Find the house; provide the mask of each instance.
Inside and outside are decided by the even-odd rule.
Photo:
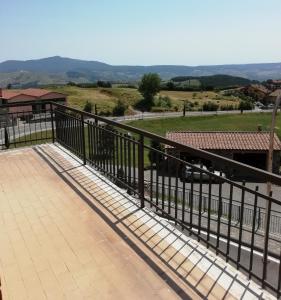
[[[265,98],[270,92],[270,90],[266,87],[260,84],[252,84],[241,88],[241,91],[247,96],[248,96],[252,97],[255,101],[259,101],[263,102],[263,101]]]
[[[269,80],[266,82],[266,86],[271,90],[280,89],[281,87],[281,80]]]
[[[265,99],[266,104],[274,103],[272,104],[274,104],[279,94],[280,96],[281,94],[281,88],[279,89],[277,89],[273,92],[268,95]]]
[[[259,131],[255,132],[232,132],[212,131],[206,132],[182,131],[166,132],[166,138],[170,139],[176,142],[189,146],[214,153],[261,169],[266,170],[267,159],[269,147],[269,132],[263,132]],[[281,143],[277,135],[275,133],[274,140],[273,167],[273,173],[279,173],[281,148]],[[183,152],[175,153],[174,148],[168,148],[166,152],[176,154],[186,161],[196,161],[198,157],[193,157]],[[211,166],[218,170],[222,170],[228,173],[235,173],[235,170],[223,170],[223,166],[217,164],[217,162],[204,161],[200,161],[208,167]]]
[[[23,118],[32,118],[33,115],[49,108],[49,105],[44,103],[51,101],[62,104],[67,104],[67,96],[64,94],[43,89],[34,88],[30,88],[22,90],[17,90],[1,89],[0,87],[0,107],[4,104],[9,104],[25,102],[31,102],[28,106],[22,106],[9,107],[9,113],[14,113],[13,120],[15,117],[15,113],[17,113],[16,117]],[[40,104],[31,104],[33,102],[37,102],[40,101]],[[3,107],[0,111],[4,112],[3,111]]]

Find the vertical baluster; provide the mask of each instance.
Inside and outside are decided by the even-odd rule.
[[[138,187],[139,195],[141,203],[141,208],[144,208],[144,139],[143,135],[140,135],[139,141],[138,154]]]
[[[112,165],[113,169],[112,172],[113,172],[112,174],[115,179],[116,175],[116,132],[114,129],[112,132],[113,142],[114,148],[113,146],[112,155]]]
[[[237,260],[237,268],[238,270],[240,266],[241,254],[242,240],[243,228],[243,224],[244,210],[245,192],[245,188],[244,190],[245,185],[245,181],[243,181],[242,193],[241,198],[240,214],[240,218],[239,235],[238,249]]]
[[[27,144],[27,140],[25,127],[26,125],[26,121],[25,122],[23,125],[24,138],[24,142],[26,146]],[[26,119],[24,110],[22,115],[24,120],[26,120]]]
[[[192,233],[193,221],[193,207],[194,185],[194,170],[192,166],[191,170],[190,179],[191,180],[190,187],[190,234]]]
[[[132,183],[131,185],[132,180],[131,175],[132,171],[131,156],[132,156],[131,153],[131,138],[130,134],[127,135],[128,139],[128,144],[127,142],[128,148],[128,183],[129,187],[132,188]],[[130,188],[130,192],[131,192],[131,190]]]
[[[161,190],[162,196],[162,204],[161,209],[162,207],[162,215],[165,208],[165,169],[167,169],[163,165],[165,162],[163,158],[162,160],[162,153],[160,154],[161,156],[161,166],[162,182],[162,192]]]
[[[119,173],[121,177],[122,178],[120,178],[123,183],[124,179],[124,170],[123,155],[123,143],[122,134],[121,132],[119,136],[120,138],[120,144],[119,142],[120,148],[120,168]]]
[[[203,170],[203,165],[204,164],[200,163],[200,172],[199,189],[199,197],[198,214],[198,241],[200,241],[201,227],[202,210],[202,188],[203,174],[202,168]]]
[[[159,155],[157,151],[153,152],[155,153],[156,159],[156,212],[158,211],[159,197]]]
[[[230,191],[229,202],[228,219],[227,239],[227,247],[226,256],[226,260],[228,263],[230,249],[230,245],[231,231],[232,213],[233,209],[232,211],[233,194],[233,186],[234,185],[230,184]]]
[[[118,178],[119,172],[119,167],[120,169],[119,162],[120,158],[119,145],[119,134],[120,133],[116,132],[116,138],[115,136],[116,140],[116,171],[117,179],[120,179]]]
[[[182,192],[182,224],[186,223],[185,222],[185,214],[186,198],[186,182],[183,177],[182,184],[183,185]],[[184,226],[182,226],[182,229],[184,229]]]
[[[152,207],[153,200],[153,196],[154,182],[153,178],[154,174],[153,167],[154,169],[154,163],[152,159],[150,162],[150,207]],[[151,149],[150,151],[152,151]]]
[[[133,161],[133,187],[135,193],[136,187],[136,148],[135,150],[136,146],[136,142],[134,137],[132,138],[133,140],[133,151],[132,155],[133,153],[133,159],[132,157]]]
[[[222,182],[220,178],[219,180],[219,203],[218,212],[217,229],[217,234],[216,245],[216,249],[218,250],[220,243],[220,236],[221,224],[222,208]],[[220,172],[220,177],[222,177],[222,172]],[[216,251],[217,253],[218,255],[218,251]]]
[[[256,192],[254,195],[254,209],[252,221],[251,239],[251,244],[250,249],[251,247],[250,254],[249,272],[249,277],[250,279],[252,275],[253,259],[254,241],[255,235],[256,219],[257,209],[257,202],[258,198],[257,193],[259,188],[260,187],[256,186],[255,191]]]
[[[267,278],[267,273],[268,255],[268,251],[269,235],[271,211],[272,202],[271,199],[272,195],[272,191],[271,190],[269,197],[270,195],[270,199],[267,200],[268,202],[266,214],[267,215],[265,227],[264,247],[263,264],[263,269],[262,282],[262,286],[264,289],[265,285],[264,283]]]
[[[111,138],[110,139],[110,143],[109,164],[109,172],[111,179],[113,175],[113,161],[114,155],[115,141],[114,137],[113,128],[112,130],[111,128],[109,133]]]
[[[93,150],[92,133],[92,125],[90,121],[87,121],[86,123],[87,125],[87,129],[88,141],[88,145],[89,155],[88,153],[90,163],[92,164],[93,156]]]
[[[279,268],[278,279],[277,283],[278,281],[277,292],[277,298],[279,299],[281,296],[281,246],[280,244],[280,248],[279,263]]]
[[[128,147],[127,134],[124,134],[123,136],[124,144],[123,142],[124,148],[124,180],[127,185],[128,181],[128,169],[127,171],[128,161],[127,162],[128,158],[127,156]]]
[[[169,157],[168,160],[167,164],[168,170],[168,214],[171,214],[171,168],[170,164],[171,160]]]
[[[175,211],[174,215],[175,217],[175,221],[177,221],[178,215],[178,183],[179,167],[179,162],[176,158],[176,170],[175,187]],[[177,225],[177,222],[176,223]]]
[[[39,122],[40,134],[40,138],[41,142],[43,138],[42,131],[42,126],[41,121],[42,111],[40,106],[39,115]]]
[[[97,148],[98,146],[98,135],[97,131],[98,131],[97,127],[97,123],[95,122],[93,125],[93,140],[94,152],[94,156],[93,158],[95,167],[98,168],[99,161]]]
[[[210,235],[210,231],[211,215],[211,208],[212,192],[212,176],[209,176],[208,193],[208,200],[207,221],[207,247],[209,247]],[[209,170],[212,172],[213,172],[213,169]]]

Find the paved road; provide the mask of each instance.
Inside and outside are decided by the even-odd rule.
[[[172,112],[154,113],[150,112],[138,113],[134,115],[130,116],[116,117],[108,117],[108,118],[118,122],[134,120],[151,119],[165,118],[178,117],[183,116],[183,111],[178,111],[180,112]],[[186,112],[186,117],[197,116],[210,115],[214,115],[235,114],[241,114],[241,110],[232,110],[228,111],[198,111]],[[267,112],[271,112],[273,110],[262,110],[258,108],[249,111],[245,111],[245,113]]]

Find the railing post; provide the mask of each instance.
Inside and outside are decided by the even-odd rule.
[[[4,141],[6,149],[9,149],[10,145],[10,143],[8,131],[6,126],[5,125],[4,132]]]
[[[55,140],[54,128],[54,124],[53,109],[53,105],[54,104],[50,103],[51,117],[51,121],[52,135],[52,141],[54,144]]]
[[[82,152],[83,164],[86,165],[86,152],[85,137],[84,122],[84,115],[82,111],[81,114],[81,129],[82,145]]]
[[[140,135],[138,147],[138,188],[139,196],[141,204],[141,208],[144,208],[145,204],[144,206],[144,139],[143,135]]]

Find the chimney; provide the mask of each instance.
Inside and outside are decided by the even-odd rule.
[[[2,98],[2,88],[0,86],[0,98]]]

